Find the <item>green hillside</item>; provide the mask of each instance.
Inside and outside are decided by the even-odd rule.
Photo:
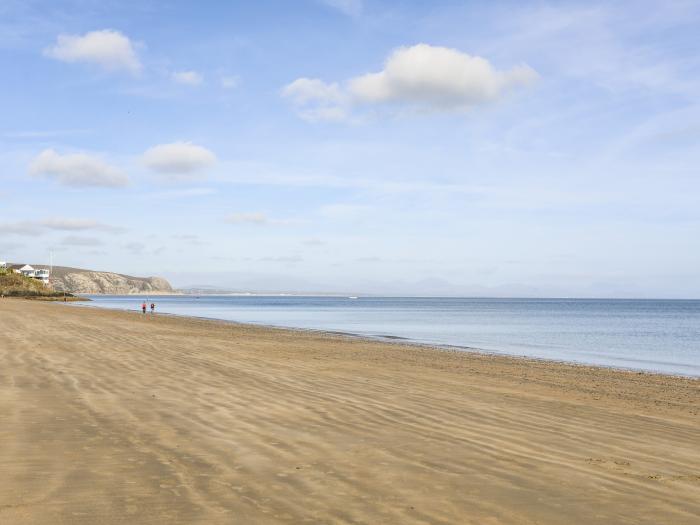
[[[9,297],[63,297],[63,292],[55,292],[38,280],[21,275],[8,270],[0,269],[0,294]]]

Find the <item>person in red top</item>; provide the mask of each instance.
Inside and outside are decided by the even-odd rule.
[[[145,314],[146,313],[146,309],[147,307],[145,302],[143,303],[142,304],[142,312]]]

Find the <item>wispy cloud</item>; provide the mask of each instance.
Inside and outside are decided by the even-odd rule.
[[[498,38],[489,47],[496,52],[520,49],[556,70],[561,75],[584,79],[612,91],[635,89],[689,94],[697,92],[698,84],[693,73],[689,75],[693,60],[684,56],[684,50],[669,49],[668,44],[657,40],[652,45],[649,32],[672,31],[682,24],[697,24],[700,20],[700,10],[696,2],[668,1],[660,11],[654,2],[639,2],[634,16],[630,16],[629,7],[627,3],[552,4],[525,8],[514,11],[502,19]]]
[[[229,215],[224,219],[226,223],[233,224],[243,224],[266,225],[271,223],[270,219],[263,213],[257,212],[252,213],[234,213]]]
[[[225,89],[233,89],[239,86],[240,80],[239,76],[225,75],[220,78],[221,86]]]
[[[184,242],[191,245],[202,245],[207,244],[200,237],[199,235],[193,234],[177,234],[172,236],[175,240],[179,241]]]
[[[224,222],[229,224],[242,225],[246,224],[260,226],[271,226],[275,225],[280,226],[298,224],[303,221],[292,219],[282,219],[270,218],[267,214],[260,212],[239,212],[230,214],[224,218]]]
[[[327,244],[327,242],[321,239],[315,238],[311,238],[309,239],[305,239],[301,241],[301,243],[307,246],[323,246]]]
[[[363,4],[362,0],[316,0],[319,2],[339,11],[344,14],[350,16],[359,16],[363,9]]]
[[[285,166],[279,166],[271,163],[243,161],[231,162],[221,162],[226,175],[218,175],[217,181],[227,183],[291,187],[310,187],[344,189],[352,188],[368,190],[378,193],[394,194],[417,193],[473,194],[482,192],[483,187],[464,182],[436,181],[423,178],[403,178],[399,180],[392,180],[384,178],[352,175],[348,176],[321,170],[309,172],[292,170]]]
[[[128,177],[118,169],[108,164],[98,157],[83,153],[66,154],[62,155],[50,148],[41,152],[30,164],[29,171],[32,176],[39,176],[56,180],[60,185],[75,187],[90,187],[119,188],[127,186],[129,182]]]
[[[18,140],[35,140],[52,139],[58,137],[90,133],[93,130],[87,129],[57,129],[55,130],[35,130],[13,131],[3,133],[0,135],[4,138]]]
[[[127,230],[124,228],[105,224],[94,220],[88,219],[54,218],[50,218],[39,222],[39,224],[45,228],[53,230],[74,231],[79,231],[92,230],[101,231],[109,233],[122,233]]]
[[[178,72],[171,73],[171,77],[176,83],[192,86],[197,86],[202,85],[204,81],[203,76],[199,73],[195,71],[182,71]]]
[[[7,234],[30,235],[35,235],[50,231],[87,231],[89,230],[115,234],[127,231],[123,228],[102,223],[89,219],[61,218],[49,218],[36,221],[24,221],[0,223],[0,232]]]
[[[338,83],[327,83],[319,79],[299,78],[289,84],[282,89],[282,96],[290,100],[301,117],[310,121],[324,120],[341,121],[348,118],[350,99]]]
[[[135,242],[130,242],[125,244],[124,247],[127,251],[134,255],[141,255],[144,251],[146,249],[146,245],[140,242],[133,241]]]

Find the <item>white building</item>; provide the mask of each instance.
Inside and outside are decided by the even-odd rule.
[[[41,280],[45,285],[49,285],[50,271],[47,269],[36,269],[35,272],[34,278]]]
[[[0,261],[0,270],[1,268],[3,270],[8,268],[7,262],[3,261]]]
[[[34,277],[35,275],[35,270],[32,266],[28,265],[25,265],[18,269],[18,273],[19,273],[27,277]]]
[[[34,278],[40,280],[47,285],[49,284],[50,272],[48,269],[36,269],[29,265],[25,265],[20,268],[14,271],[28,277]]]

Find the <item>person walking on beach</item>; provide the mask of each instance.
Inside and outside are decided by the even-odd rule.
[[[142,311],[144,315],[146,313],[146,309],[147,307],[145,302],[143,302],[142,305]]]
[[[154,313],[155,307],[155,303],[151,303],[150,307],[151,313],[152,314]]]

